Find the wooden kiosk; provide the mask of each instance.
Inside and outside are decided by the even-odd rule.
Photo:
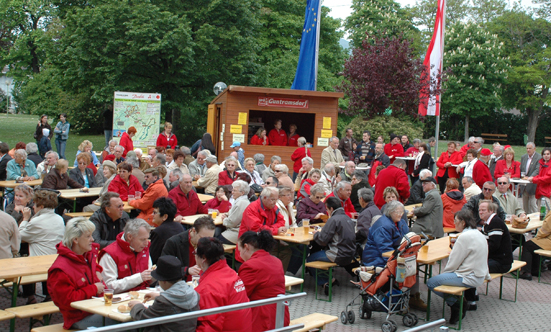
[[[271,156],[276,155],[282,157],[282,162],[288,166],[291,176],[293,171],[292,153],[296,150],[297,146],[274,146],[252,145],[248,143],[259,127],[265,127],[268,134],[274,127],[274,120],[282,119],[282,127],[288,134],[290,124],[296,124],[298,135],[306,137],[308,143],[312,143],[311,153],[314,160],[314,167],[319,168],[321,160],[321,152],[327,147],[332,136],[339,136],[337,132],[338,99],[344,97],[343,93],[268,88],[237,86],[231,85],[209,104],[208,113],[207,130],[212,136],[219,162],[223,161],[232,151],[230,147],[235,140],[241,142],[241,146],[245,151],[245,157],[253,157],[257,152],[265,155],[265,164],[269,165]]]

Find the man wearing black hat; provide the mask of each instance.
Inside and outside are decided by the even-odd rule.
[[[135,320],[142,320],[177,314],[199,310],[199,296],[196,291],[183,280],[182,272],[180,268],[181,264],[180,260],[174,256],[163,256],[158,259],[157,265],[157,269],[150,273],[159,283],[164,292],[161,293],[155,292],[148,293],[144,296],[146,301],[154,300],[153,304],[147,308],[143,305],[141,301],[134,300],[129,302],[128,306],[131,310],[130,315]],[[185,320],[147,327],[143,331],[148,332],[157,331],[161,332],[180,331],[195,331],[197,324],[197,318]]]
[[[444,234],[443,229],[443,203],[438,189],[436,185],[437,181],[431,176],[421,180],[424,193],[425,193],[425,198],[421,207],[414,209],[413,214],[418,217],[415,223],[410,230],[420,235],[422,231],[425,235],[437,238],[443,237]]]

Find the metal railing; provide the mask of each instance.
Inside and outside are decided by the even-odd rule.
[[[294,294],[282,295],[272,298],[237,304],[220,307],[201,310],[143,320],[124,323],[96,328],[95,327],[94,332],[99,332],[108,331],[112,332],[119,331],[125,331],[163,324],[181,321],[210,315],[250,308],[273,304],[277,304],[275,324],[275,331],[289,331],[289,327],[283,327],[284,319],[285,306],[290,305],[285,302],[303,297],[307,295],[305,292]],[[297,329],[303,327],[303,324],[293,325],[293,329]],[[82,330],[86,331],[90,330]]]
[[[439,327],[440,331],[442,326],[442,325],[446,323],[446,320],[443,318],[441,319],[422,325],[403,331],[406,332],[412,332],[423,331],[432,328]],[[448,328],[446,327],[445,327],[446,329]]]

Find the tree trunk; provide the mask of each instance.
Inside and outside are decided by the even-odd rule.
[[[526,109],[527,114],[528,118],[528,122],[527,133],[529,142],[535,142],[535,137],[538,125],[540,115],[542,114],[544,104],[548,94],[548,88],[544,85],[543,89],[541,101],[539,107],[535,109],[530,108]]]
[[[465,126],[464,137],[464,141],[465,143],[468,142],[469,134],[469,120],[470,118],[468,114],[465,118]]]

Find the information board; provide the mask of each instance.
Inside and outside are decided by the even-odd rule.
[[[143,148],[149,146],[155,146],[160,129],[161,101],[161,94],[126,92],[115,92],[114,96],[113,127],[113,138],[119,142],[122,135],[129,127],[134,126],[137,130],[136,135],[132,138],[134,147],[138,147]]]

